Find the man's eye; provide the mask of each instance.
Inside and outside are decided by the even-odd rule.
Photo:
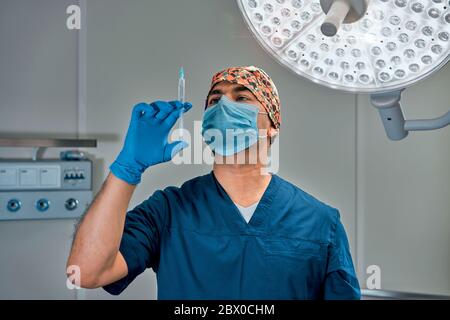
[[[235,100],[240,101],[245,100],[243,101],[247,100],[251,100],[244,96],[238,96],[240,97],[236,97],[238,98]]]
[[[212,105],[217,103],[218,101],[218,99],[217,98],[214,98],[210,99],[209,105]]]

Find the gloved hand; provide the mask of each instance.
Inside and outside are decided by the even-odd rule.
[[[171,160],[173,156],[189,145],[184,141],[176,141],[168,143],[168,135],[171,129],[179,117],[182,111],[187,112],[193,105],[187,102],[183,104],[179,101],[173,101],[169,102],[161,101],[156,101],[150,104],[142,103],[137,104],[133,109],[130,123],[123,147],[117,158],[109,167],[112,173],[118,178],[126,182],[134,185],[140,183],[142,173],[149,167],[153,165]]]

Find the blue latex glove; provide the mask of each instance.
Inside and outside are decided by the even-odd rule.
[[[130,184],[138,184],[141,180],[142,173],[149,167],[153,165],[171,160],[173,156],[189,145],[184,141],[175,141],[168,144],[168,136],[171,129],[184,109],[184,113],[190,109],[193,105],[187,102],[183,104],[179,101],[173,101],[169,102],[161,101],[157,101],[150,104],[142,103],[137,104],[133,109],[130,123],[123,147],[117,158],[109,167],[112,173],[118,178]]]

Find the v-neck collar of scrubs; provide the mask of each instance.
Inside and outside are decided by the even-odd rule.
[[[228,220],[233,220],[239,231],[259,230],[263,231],[267,225],[266,221],[271,212],[271,208],[279,188],[279,177],[274,174],[271,175],[271,179],[258,204],[249,222],[247,223],[230,197],[215,176],[213,171],[211,171],[210,178],[215,185],[217,191],[223,200],[231,210],[226,212],[221,211],[223,215],[227,215],[224,218]]]

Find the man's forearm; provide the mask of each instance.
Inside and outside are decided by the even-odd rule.
[[[91,283],[100,277],[102,273],[109,269],[116,259],[123,231],[127,209],[132,195],[136,187],[116,178],[111,172],[106,179],[102,187],[84,216],[77,229],[69,258],[67,264],[68,266],[75,265],[80,268],[82,282]]]

